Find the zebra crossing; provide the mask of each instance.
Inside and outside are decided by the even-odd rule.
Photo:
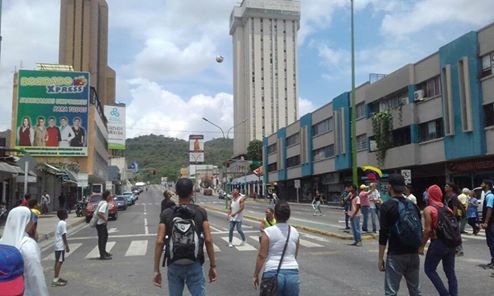
[[[154,238],[145,237],[141,237],[131,240],[113,240],[110,236],[110,240],[107,242],[106,251],[110,252],[118,245],[118,251],[112,254],[117,257],[121,256],[126,257],[152,256],[154,251]],[[256,230],[249,233],[256,232],[256,235],[250,235],[246,230],[246,241],[242,246],[237,234],[233,238],[233,248],[228,248],[229,239],[226,231],[213,232],[213,237],[214,241],[213,246],[215,253],[219,253],[227,251],[256,252],[259,246],[259,237]],[[84,242],[71,242],[69,237],[69,242],[70,252],[65,254],[65,259],[71,256],[78,257],[82,257],[86,259],[94,259],[99,258],[99,252],[96,239],[85,239]],[[325,238],[322,238],[312,235],[307,236],[303,234],[300,239],[300,246],[307,248],[325,248],[324,242],[327,242]],[[42,260],[45,261],[54,261],[54,254],[51,250]]]

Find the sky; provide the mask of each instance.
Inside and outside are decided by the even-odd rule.
[[[206,139],[223,137],[219,129],[203,121],[203,117],[220,126],[226,134],[233,124],[232,43],[229,33],[229,16],[237,0],[107,0],[109,7],[109,64],[117,73],[117,101],[127,104],[127,138],[154,133],[184,139],[193,133],[205,134]],[[472,30],[478,30],[494,21],[494,0],[355,0],[356,70],[357,85],[368,81],[370,73],[388,74],[407,64],[416,62],[433,53],[441,46]],[[350,31],[350,0],[301,0],[302,16],[298,38],[299,116],[317,109],[351,88]],[[16,69],[34,69],[37,62],[58,63],[60,0],[4,0],[1,22],[0,91],[0,131],[10,128],[12,105],[12,77]],[[216,63],[216,55],[224,56],[224,63]]]

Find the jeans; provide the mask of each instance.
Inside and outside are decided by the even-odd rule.
[[[437,239],[432,241],[428,249],[425,260],[424,269],[426,274],[434,285],[440,296],[458,296],[458,285],[455,273],[455,248],[446,246],[441,240]],[[442,261],[443,269],[448,280],[449,291],[445,287],[441,279],[436,270],[440,261]]]
[[[475,234],[477,234],[479,232],[480,228],[478,224],[478,218],[476,217],[472,217],[474,218],[468,218],[468,224],[472,227],[474,235]]]
[[[348,202],[345,202],[344,205],[345,217],[345,221],[346,229],[347,229],[351,228],[349,226],[349,218],[348,211],[350,210],[350,206]]]
[[[205,290],[205,280],[202,266],[199,262],[195,262],[195,263],[187,265],[170,264],[167,268],[168,286],[170,296],[183,296],[184,285],[186,284],[191,295],[192,296],[202,296],[206,295]]]
[[[350,218],[350,220],[352,228],[352,232],[354,237],[355,242],[360,242],[361,240],[360,220],[360,216],[356,216],[352,218]]]
[[[296,269],[280,269],[277,279],[278,279],[278,291],[277,296],[299,296],[299,282],[300,284],[299,275],[299,271]],[[264,272],[262,278],[270,278],[275,276],[276,271],[268,271]]]
[[[465,229],[467,222],[468,218],[466,216],[464,219],[463,217],[460,221],[460,231],[462,234],[465,230]]]
[[[237,230],[241,237],[242,241],[246,241],[244,233],[242,229],[242,221],[230,221],[229,224],[229,242],[232,243],[233,237],[233,233],[235,226]]]
[[[491,263],[493,263],[494,265],[494,223],[492,223],[488,225],[489,226],[485,229],[486,235],[486,241],[490,251],[491,259]]]
[[[362,206],[361,209],[363,217],[362,230],[363,231],[367,232],[368,230],[368,220],[369,212],[370,208],[367,206]]]
[[[398,294],[401,279],[404,276],[407,283],[408,290],[410,296],[418,296],[422,295],[420,291],[419,278],[419,272],[420,260],[418,254],[405,254],[401,255],[388,255],[386,259],[385,272],[385,296],[394,296]]]
[[[371,218],[372,226],[372,230],[373,232],[377,232],[376,219],[377,221],[379,220],[378,213],[378,209],[377,207],[375,208],[370,208],[370,213],[369,211]]]
[[[108,238],[107,224],[98,224],[96,225],[98,237],[98,247],[100,255],[100,257],[103,257],[107,255],[106,249],[106,245]]]

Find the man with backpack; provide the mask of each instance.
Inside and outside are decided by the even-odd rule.
[[[397,295],[402,277],[405,277],[408,287],[409,295],[414,296],[421,295],[419,283],[419,274],[420,260],[418,254],[418,250],[422,242],[422,226],[420,218],[420,211],[414,204],[406,199],[403,195],[406,187],[404,177],[400,174],[390,174],[388,181],[388,191],[391,198],[381,205],[380,212],[379,255],[378,268],[381,272],[385,272],[385,296]],[[388,250],[386,262],[384,260],[384,253],[386,249],[386,245],[388,245]]]
[[[425,260],[424,269],[426,274],[433,284],[440,295],[445,295],[458,296],[458,285],[455,270],[455,257],[456,247],[461,244],[461,236],[459,230],[459,224],[452,210],[443,204],[442,199],[442,193],[440,187],[436,185],[433,185],[428,188],[429,204],[424,210],[424,235],[422,245],[419,250],[419,254],[424,254],[424,249],[426,244],[429,239],[431,240]],[[446,288],[437,272],[437,266],[442,261],[444,271],[448,280],[448,289]]]
[[[482,216],[482,220],[481,228],[485,229],[487,245],[488,245],[490,251],[491,259],[490,263],[484,266],[489,269],[494,269],[494,219],[493,215],[494,201],[494,195],[492,191],[493,186],[493,182],[490,180],[483,180],[481,187],[485,194],[483,205]]]
[[[191,180],[186,178],[180,178],[176,184],[176,192],[179,197],[179,203],[177,206],[165,209],[160,216],[160,220],[155,247],[154,266],[154,273],[153,282],[155,286],[161,287],[161,282],[160,263],[162,251],[166,241],[165,259],[167,263],[168,288],[170,296],[176,296],[183,295],[184,286],[186,283],[189,291],[192,296],[196,296],[205,295],[205,282],[202,266],[205,260],[203,249],[205,245],[209,260],[210,265],[209,274],[209,282],[216,282],[216,266],[212,238],[206,210],[198,206],[191,203],[191,199],[193,192],[193,184]]]
[[[466,213],[466,209],[461,203],[458,198],[459,189],[454,183],[450,182],[446,182],[444,189],[445,194],[443,199],[446,206],[448,206],[459,223],[463,218]],[[456,247],[456,256],[462,256],[464,255],[462,243]],[[460,229],[457,230],[460,232]]]

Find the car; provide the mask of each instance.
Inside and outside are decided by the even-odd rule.
[[[134,199],[137,200],[138,200],[140,193],[141,192],[137,189],[133,189],[131,193],[134,195]]]
[[[135,194],[132,193],[134,192],[124,192],[123,195],[127,197],[130,197],[132,200],[132,205],[136,203],[134,202],[138,199],[137,198]]]
[[[92,195],[91,195],[88,201],[85,211],[85,215],[86,223],[89,223],[97,206],[99,203],[103,198],[101,194],[94,194]],[[113,200],[111,200],[107,203],[109,204],[109,208],[108,212],[109,218],[116,220],[117,220],[118,216],[118,210],[116,202]]]
[[[126,201],[128,207],[129,206],[134,205],[134,200],[131,195],[121,195],[124,196]]]
[[[127,200],[126,196],[122,195],[117,195],[114,199],[117,205],[118,210],[126,210],[127,208]]]

